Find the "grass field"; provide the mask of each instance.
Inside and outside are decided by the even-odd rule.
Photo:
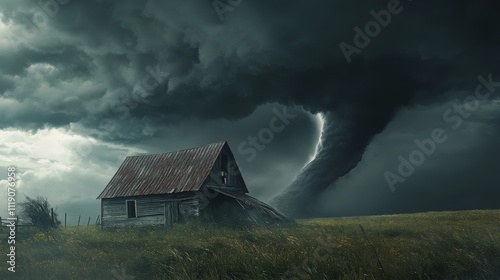
[[[221,228],[197,224],[181,225],[169,231],[158,229],[120,229],[104,232],[94,227],[58,229],[49,233],[37,232],[21,228],[16,237],[16,273],[7,272],[7,241],[2,242],[0,279],[264,279],[476,279],[500,279],[500,210],[486,211],[436,212],[418,214],[299,220],[295,225],[267,228],[239,229]]]

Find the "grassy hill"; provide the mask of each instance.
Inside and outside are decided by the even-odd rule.
[[[435,212],[419,214],[299,220],[295,225],[268,228],[232,229],[194,224],[178,226],[169,232],[158,229],[120,229],[104,232],[94,227],[60,229],[47,233],[31,231],[25,228],[18,232],[16,248],[17,260],[15,273],[7,272],[6,241],[2,242],[0,279],[331,279],[500,279],[500,210],[485,211]]]

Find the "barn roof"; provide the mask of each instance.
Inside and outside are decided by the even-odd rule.
[[[227,145],[226,141],[222,141],[200,147],[160,154],[133,156],[127,157],[111,180],[96,199],[109,198],[174,193],[199,190],[202,185],[209,174],[219,154],[225,145]]]

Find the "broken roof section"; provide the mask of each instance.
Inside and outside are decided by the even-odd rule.
[[[237,200],[240,205],[251,217],[258,225],[260,220],[266,220],[284,222],[291,222],[291,220],[267,204],[262,202],[255,198],[240,192],[228,191],[230,190],[214,187],[209,188],[213,190],[222,194],[233,198]]]

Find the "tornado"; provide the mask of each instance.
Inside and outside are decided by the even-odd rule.
[[[415,81],[408,81],[397,85],[389,83],[379,83],[361,93],[359,97],[344,97],[341,105],[333,106],[332,110],[324,112],[324,125],[321,137],[321,143],[314,159],[306,165],[291,184],[283,192],[272,199],[271,203],[287,216],[294,218],[307,218],[327,215],[317,208],[317,202],[324,191],[335,186],[336,181],[356,167],[361,160],[364,153],[374,136],[381,132],[393,118],[399,109],[410,104],[416,92]],[[383,96],[376,95],[382,92]]]

